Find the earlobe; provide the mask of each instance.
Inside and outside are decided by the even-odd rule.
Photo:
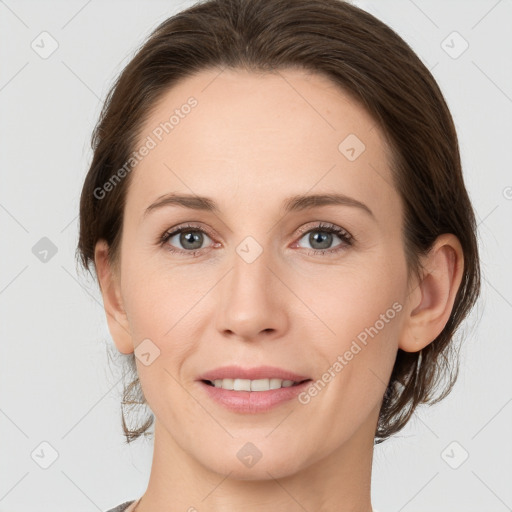
[[[124,354],[128,354],[134,351],[129,325],[128,319],[122,303],[122,298],[119,279],[111,265],[108,258],[109,252],[109,246],[105,240],[100,240],[96,243],[95,250],[95,266],[102,296],[109,330],[116,346],[119,351]]]
[[[404,326],[399,341],[398,347],[407,352],[417,352],[436,339],[444,328],[450,317],[458,290],[462,281],[464,258],[461,245],[457,237],[452,234],[442,234],[437,239],[423,264],[426,271],[421,281],[409,295],[410,303],[406,309],[407,315],[404,320]]]

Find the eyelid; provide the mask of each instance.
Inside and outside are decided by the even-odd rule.
[[[319,231],[323,229],[339,231],[341,235],[342,233],[346,238],[350,240],[354,240],[354,237],[346,230],[340,226],[328,222],[320,221],[312,221],[317,223],[313,225],[307,224],[302,226],[298,229],[298,233],[301,235],[310,231],[317,230]]]
[[[192,231],[194,230],[203,232],[208,235],[211,239],[215,238],[212,232],[206,227],[201,224],[195,225],[191,223],[185,223],[168,229],[164,232],[160,238],[160,241],[164,241],[164,239],[169,239],[170,237],[180,233],[180,232],[189,230]],[[186,252],[191,252],[190,250]]]

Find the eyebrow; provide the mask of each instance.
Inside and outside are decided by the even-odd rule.
[[[345,195],[332,193],[332,194],[297,195],[289,197],[283,201],[282,209],[286,213],[299,211],[327,205],[340,205],[354,207],[361,209],[373,218],[375,218],[373,213],[367,205],[355,199]],[[210,198],[196,195],[170,193],[159,197],[157,200],[147,207],[144,213],[144,217],[153,211],[168,206],[178,206],[195,210],[207,211],[218,214],[220,210],[216,202]]]

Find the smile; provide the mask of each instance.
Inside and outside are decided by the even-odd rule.
[[[230,378],[224,379],[217,379],[213,381],[205,380],[206,383],[212,386],[226,390],[243,391],[251,391],[260,392],[295,386],[305,381],[300,382],[289,380],[285,380],[277,378],[268,378],[252,380],[237,378],[234,379]]]

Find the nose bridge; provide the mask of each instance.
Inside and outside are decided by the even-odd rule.
[[[279,282],[270,270],[273,266],[271,250],[263,246],[253,236],[248,236],[236,246],[232,256],[231,270],[220,290],[221,295],[218,302],[218,329],[248,339],[254,338],[263,331],[281,331],[284,327],[285,313],[278,289]]]
[[[271,252],[268,246],[264,247],[252,236],[247,236],[235,249],[233,260],[232,284],[237,288],[237,292],[243,295],[244,287],[250,295],[260,291],[269,290],[271,273],[269,267],[271,264]]]

